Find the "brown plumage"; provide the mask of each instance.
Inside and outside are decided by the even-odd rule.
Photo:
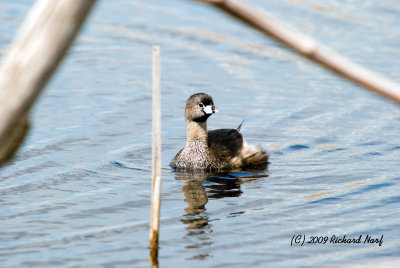
[[[179,152],[171,162],[172,167],[179,169],[227,170],[248,169],[259,170],[266,169],[268,164],[268,154],[258,146],[246,144],[240,132],[241,123],[237,129],[222,129],[207,131],[207,118],[219,110],[214,105],[212,97],[204,93],[198,93],[193,95],[187,100],[185,110],[185,118],[187,129],[187,139],[185,147]]]

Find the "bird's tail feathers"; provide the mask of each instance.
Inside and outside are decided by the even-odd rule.
[[[243,144],[242,155],[242,162],[243,168],[252,169],[266,169],[268,164],[268,155],[261,147],[256,145],[248,144],[246,142]]]

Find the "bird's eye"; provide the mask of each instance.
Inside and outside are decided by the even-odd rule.
[[[204,104],[200,102],[198,105],[201,107],[204,107]]]

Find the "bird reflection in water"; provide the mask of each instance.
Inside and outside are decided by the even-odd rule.
[[[182,189],[188,206],[186,208],[181,221],[185,224],[188,231],[185,237],[188,241],[186,248],[194,248],[199,249],[212,245],[211,232],[212,234],[212,226],[210,222],[217,219],[211,219],[207,212],[206,205],[209,200],[227,197],[238,197],[243,193],[241,189],[241,184],[261,178],[269,176],[265,174],[259,174],[247,172],[225,173],[208,173],[203,171],[190,172],[176,172],[176,179],[183,181],[183,185]],[[202,254],[195,255],[190,259],[204,259],[210,257],[207,251]]]

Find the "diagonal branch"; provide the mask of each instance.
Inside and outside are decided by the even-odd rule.
[[[246,5],[234,0],[198,0],[198,1],[210,4],[223,11],[244,22],[254,28],[284,44],[295,51],[312,60],[352,81],[357,83],[370,90],[400,104],[400,85],[388,78],[351,61],[342,55],[318,43],[313,39],[284,23],[265,14],[251,8]]]

